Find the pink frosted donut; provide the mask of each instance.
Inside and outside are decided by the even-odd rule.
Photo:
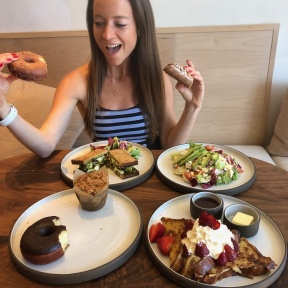
[[[48,71],[46,62],[44,58],[40,55],[33,53],[29,51],[24,51],[20,52],[14,53],[18,55],[18,60],[12,62],[7,65],[8,68],[11,73],[12,74],[18,78],[28,81],[39,81],[45,79],[48,75]]]

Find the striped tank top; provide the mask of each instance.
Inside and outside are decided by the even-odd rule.
[[[95,114],[95,118],[93,122],[93,126],[95,134],[96,141],[101,141],[106,140],[110,137],[117,137],[121,140],[125,140],[136,143],[140,144],[146,147],[147,145],[147,135],[149,131],[146,126],[144,115],[138,107],[139,106],[135,106],[129,109],[119,110],[110,110],[103,108],[98,109]]]

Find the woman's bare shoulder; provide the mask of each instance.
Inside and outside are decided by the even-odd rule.
[[[88,64],[84,64],[86,65],[81,66],[70,72],[62,79],[57,89],[58,90],[73,92],[73,93],[77,99],[81,100],[86,94],[86,86],[87,80],[86,82],[88,71]]]
[[[70,81],[72,80],[78,82],[78,81],[82,82],[86,82],[88,71],[88,64],[85,64],[73,70],[66,75],[63,80]]]

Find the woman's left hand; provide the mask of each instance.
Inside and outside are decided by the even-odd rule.
[[[203,79],[199,71],[194,70],[194,65],[191,60],[187,60],[186,62],[188,66],[184,66],[184,69],[192,76],[194,80],[192,85],[191,88],[187,88],[182,84],[178,82],[176,85],[176,89],[179,91],[186,102],[186,104],[191,104],[195,107],[201,107],[204,96],[205,87]]]

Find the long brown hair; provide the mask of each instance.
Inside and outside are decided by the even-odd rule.
[[[153,143],[158,135],[164,112],[163,108],[165,104],[165,96],[162,72],[156,37],[154,17],[151,5],[149,0],[128,0],[132,8],[138,34],[137,44],[131,56],[131,62],[134,91],[137,98],[138,105],[146,117],[146,124],[149,129],[148,143]],[[92,139],[94,138],[93,123],[96,109],[99,108],[98,101],[102,88],[103,81],[107,71],[106,60],[102,52],[96,43],[93,31],[94,20],[93,15],[93,6],[94,0],[88,0],[86,15],[87,26],[89,34],[91,50],[91,59],[89,66],[87,85],[87,107],[85,117],[85,124],[88,132]]]

